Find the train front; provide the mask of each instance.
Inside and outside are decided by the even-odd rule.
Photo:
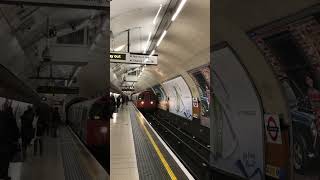
[[[89,116],[87,123],[87,127],[86,140],[87,145],[91,147],[92,148],[97,149],[104,148],[109,145],[109,141],[110,133],[109,129],[110,119],[110,115],[108,109],[109,109],[108,102],[104,99],[102,98],[93,103],[90,109]]]
[[[136,107],[141,111],[155,111],[157,108],[157,100],[156,96],[153,92],[147,91],[141,92],[138,96],[136,103]]]

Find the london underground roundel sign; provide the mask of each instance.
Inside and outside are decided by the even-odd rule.
[[[266,114],[264,120],[265,118],[265,129],[267,137],[267,139],[269,143],[282,144],[281,135],[280,123],[278,115],[276,115]]]

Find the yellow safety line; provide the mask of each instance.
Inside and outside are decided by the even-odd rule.
[[[143,126],[144,129],[155,150],[161,161],[168,173],[171,179],[172,180],[177,180],[177,178],[167,162],[160,150],[158,146],[155,142],[151,135],[147,129],[141,116],[138,116],[142,126]]]

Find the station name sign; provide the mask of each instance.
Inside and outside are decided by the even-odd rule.
[[[150,56],[145,54],[127,53],[110,52],[110,62],[113,63],[118,63],[135,64],[142,64],[157,65],[157,60],[158,56]]]
[[[104,9],[108,7],[110,3],[109,0],[4,0],[4,3],[20,3],[24,4],[37,5],[37,3],[40,7],[41,5],[56,6],[66,6],[66,7],[70,6],[82,8],[93,9]]]

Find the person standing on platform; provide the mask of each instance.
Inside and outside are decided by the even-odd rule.
[[[117,109],[120,107],[121,103],[121,96],[120,94],[117,98]]]
[[[117,112],[116,111],[116,107],[117,105],[115,97],[112,95],[110,97],[111,113],[111,117],[113,120],[113,113]]]
[[[127,104],[126,101],[127,103],[126,95],[123,95],[122,98],[122,103],[123,105]]]
[[[61,119],[58,108],[56,107],[55,106],[53,113],[52,121],[54,122],[52,122],[53,128],[52,126],[53,130],[53,137],[57,137],[57,130],[59,125],[61,121]]]
[[[111,117],[113,120],[113,113],[115,113],[116,105],[116,101],[114,96],[112,95],[110,95],[110,107],[111,105],[110,112],[111,110],[110,114],[111,112]]]
[[[34,114],[33,110],[31,106],[28,106],[28,108],[23,114],[21,117],[21,130],[22,146],[23,156],[24,160],[26,157],[26,153],[27,147],[30,143],[33,137],[33,130],[32,123],[34,118]]]
[[[0,112],[0,179],[9,180],[11,179],[8,175],[9,164],[17,150],[17,146],[16,145],[18,141],[19,137],[19,130],[11,107],[5,105],[4,110]]]
[[[125,99],[126,97],[126,105],[128,105],[129,98],[126,94]]]
[[[46,131],[46,135],[48,136],[52,136],[53,132],[52,134],[53,130],[52,131],[53,127],[53,113],[54,111],[52,107],[48,107],[48,116],[47,123],[47,127],[45,131]]]
[[[43,150],[43,143],[42,138],[44,134],[46,128],[47,120],[49,117],[49,113],[43,108],[37,108],[35,116],[33,123],[34,133],[35,131],[34,151],[34,155],[36,155],[38,151],[38,144],[39,146],[39,153],[41,157]]]

